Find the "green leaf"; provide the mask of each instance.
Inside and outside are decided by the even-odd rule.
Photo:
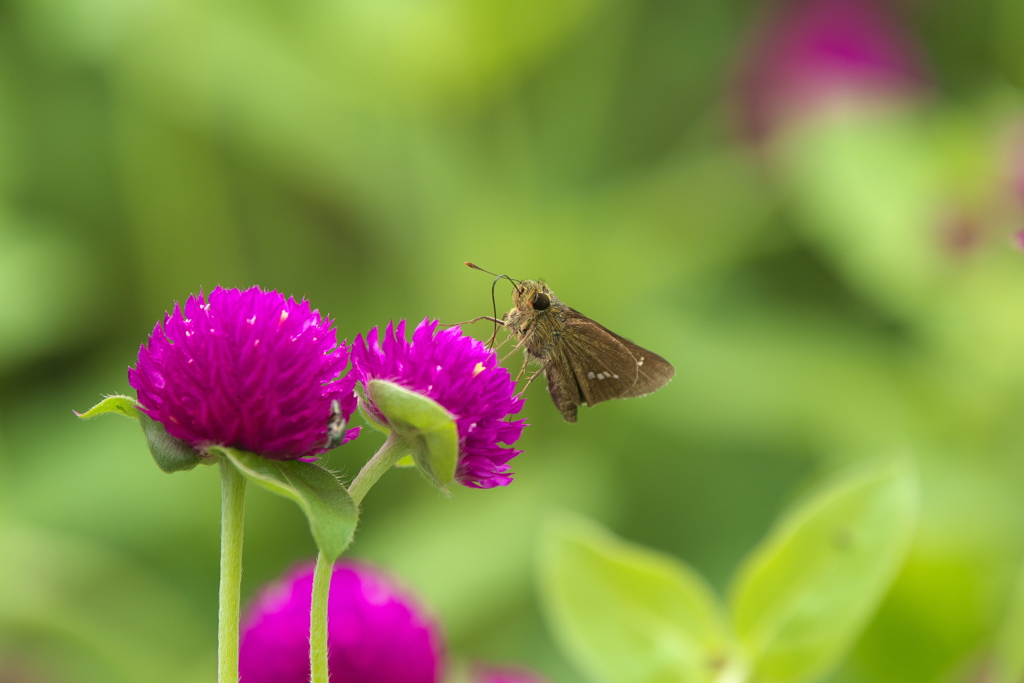
[[[90,419],[99,415],[113,412],[137,420],[140,414],[137,401],[132,397],[121,395],[112,395],[105,398],[93,407],[82,413],[75,413],[79,418],[86,419]]]
[[[876,609],[897,574],[911,540],[917,506],[916,476],[910,462],[902,459],[847,473],[787,513],[748,558],[737,574],[731,599],[735,629],[751,660],[756,680],[777,683],[819,680],[842,659]]]
[[[250,481],[276,494],[296,502],[308,519],[313,536],[320,551],[332,561],[341,555],[351,542],[358,519],[358,510],[345,488],[332,473],[319,465],[295,460],[282,461],[265,458],[255,454],[227,447],[214,446],[207,449],[213,453],[218,453],[227,458]]]
[[[370,380],[368,390],[370,397],[377,409],[386,417],[390,427],[410,445],[414,461],[428,479],[442,488],[454,479],[458,456],[458,434],[454,416],[438,403],[423,395],[391,382],[380,380]]]
[[[548,525],[542,540],[538,578],[544,607],[554,633],[577,665],[589,679],[614,683],[697,683],[721,679],[726,669],[737,670],[736,650],[726,627],[722,608],[703,580],[692,569],[674,558],[620,540],[596,525],[580,518],[562,518]]]
[[[85,412],[77,415],[81,418],[86,419],[108,413],[120,414],[138,421],[142,428],[150,451],[158,467],[166,473],[191,470],[202,461],[201,456],[192,449],[187,443],[168,434],[163,424],[151,418],[139,409],[137,401],[131,397],[120,395],[114,395],[108,397]]]

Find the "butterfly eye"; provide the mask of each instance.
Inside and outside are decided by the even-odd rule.
[[[550,305],[550,300],[548,296],[541,292],[537,292],[533,298],[531,304],[534,309],[539,311],[547,309]]]

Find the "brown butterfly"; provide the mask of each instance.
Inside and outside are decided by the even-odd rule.
[[[527,360],[537,360],[547,380],[548,390],[555,405],[569,423],[577,420],[577,408],[582,405],[593,406],[606,400],[643,396],[663,387],[676,374],[673,366],[662,357],[637,345],[613,332],[560,301],[543,281],[524,280],[518,281],[501,274],[497,279],[507,278],[513,285],[513,308],[501,319],[487,317],[507,330],[525,350]],[[469,266],[479,270],[484,269],[467,262]]]

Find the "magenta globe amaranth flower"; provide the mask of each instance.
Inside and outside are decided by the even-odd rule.
[[[480,341],[465,335],[456,326],[438,332],[438,322],[425,320],[416,327],[411,341],[406,340],[404,319],[396,326],[390,323],[382,335],[375,326],[365,338],[357,334],[352,347],[353,373],[364,386],[373,379],[391,381],[432,399],[454,415],[459,437],[459,451],[456,479],[467,487],[488,488],[507,485],[512,482],[510,460],[522,452],[509,447],[517,441],[525,424],[524,420],[510,421],[508,417],[521,411],[524,401],[515,395],[515,385],[507,369],[499,367],[496,354]],[[387,425],[387,419],[370,401],[364,406],[374,420]]]
[[[442,643],[436,627],[413,601],[380,573],[364,565],[344,563],[334,567],[328,601],[328,664],[332,683],[434,683],[441,678]],[[257,596],[243,621],[240,648],[240,683],[308,683],[310,675],[309,652],[309,634],[313,565],[309,564],[293,570],[279,581],[264,588]]]
[[[183,309],[178,303],[140,349],[136,366],[128,369],[129,384],[136,389],[142,410],[165,427],[168,433],[199,450],[211,445],[230,446],[280,460],[310,458],[324,451],[329,441],[329,425],[348,418],[355,409],[354,378],[341,376],[350,357],[344,342],[338,344],[332,321],[321,317],[305,300],[298,302],[275,291],[226,289],[218,287],[205,298],[202,293],[189,297]],[[344,442],[358,435],[358,427],[336,436],[335,442]]]

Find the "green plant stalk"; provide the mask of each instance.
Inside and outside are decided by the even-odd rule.
[[[309,610],[309,683],[328,683],[331,677],[327,659],[328,645],[327,616],[328,598],[331,594],[331,574],[334,567],[334,561],[328,559],[323,552],[316,555],[316,567],[313,571],[313,589]],[[401,437],[391,432],[380,449],[362,468],[352,481],[348,488],[348,493],[355,505],[359,505],[372,487],[405,454],[409,453],[409,447]]]
[[[358,507],[366,494],[385,472],[392,468],[401,457],[411,451],[404,439],[392,431],[380,449],[363,467],[350,485],[348,491],[350,496]]]
[[[329,593],[333,567],[333,562],[327,559],[321,551],[317,558],[314,574],[312,592],[310,622],[310,656],[311,674],[310,683],[328,683],[329,679],[328,658],[328,630],[327,626]]]
[[[311,600],[310,627],[310,683],[329,683],[328,652],[328,602],[333,566],[333,562],[320,552],[315,566]],[[363,467],[348,489],[349,494],[357,506],[372,486],[409,450],[404,440],[392,432],[378,451]]]
[[[242,564],[245,480],[241,473],[224,457],[219,457],[222,501],[218,642],[218,683],[238,683],[240,595]]]

